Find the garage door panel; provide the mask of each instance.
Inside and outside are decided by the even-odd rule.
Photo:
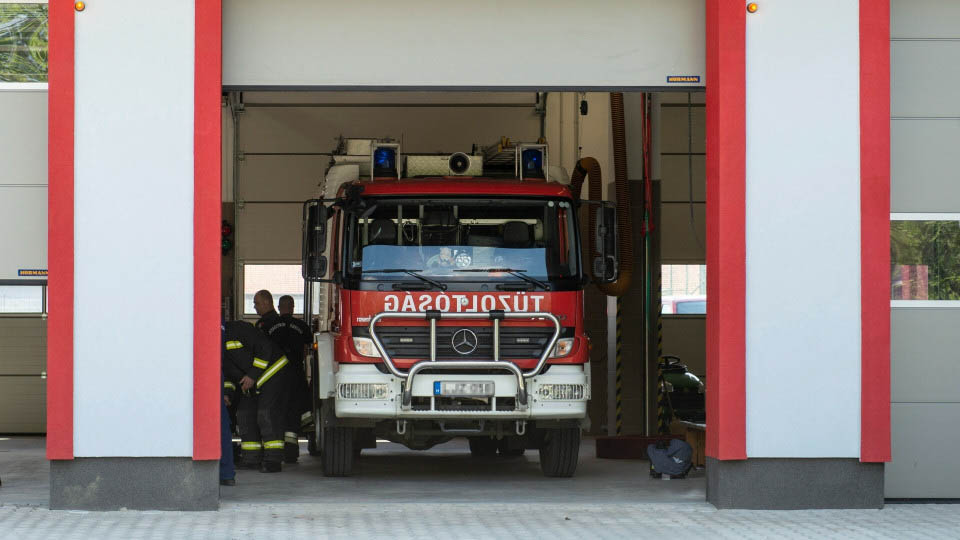
[[[664,264],[679,263],[703,263],[705,259],[705,253],[701,247],[706,237],[705,224],[705,204],[694,204],[694,227],[690,226],[690,209],[688,204],[684,203],[672,204],[662,204],[662,212],[660,225],[661,243],[661,256]],[[694,228],[697,230],[695,238],[693,232]]]
[[[891,0],[891,36],[896,39],[911,38],[960,38],[960,3],[953,0]]]
[[[246,153],[279,152],[283,153],[332,152],[339,136],[360,138],[389,137],[402,141],[404,153],[420,153],[470,151],[474,143],[491,144],[506,136],[519,140],[532,141],[539,137],[539,118],[534,113],[533,107],[522,109],[514,107],[445,107],[441,108],[361,107],[249,107],[241,118],[240,149]]]
[[[39,317],[0,317],[0,376],[7,375],[39,375],[46,370],[46,319]],[[0,393],[0,409],[4,406],[5,397]]]
[[[960,62],[960,41],[900,41],[892,43],[891,56],[892,81],[891,85],[892,101],[892,116],[897,117],[960,117],[960,100],[956,99],[956,89],[960,84],[960,70],[956,69]]]
[[[11,376],[0,376],[0,433],[42,433],[46,431],[46,379],[36,376],[29,377]]]
[[[239,164],[239,190],[238,201],[304,201],[317,195],[320,184],[330,161],[329,156],[247,156]]]
[[[706,123],[705,107],[695,107],[691,108],[684,107],[662,107],[661,111],[660,142],[660,149],[661,153],[705,153],[706,137],[705,133]],[[692,125],[692,141],[688,139],[688,125]]]
[[[590,3],[571,0],[544,0],[479,2],[420,0],[386,4],[369,0],[333,3],[308,0],[234,0],[223,5],[223,84],[228,87],[325,86],[412,87],[491,86],[512,87],[665,86],[668,75],[698,75],[705,84],[705,5],[703,0],[598,0]],[[357,38],[359,28],[363,30],[363,39]],[[404,54],[393,54],[400,47]]]
[[[960,402],[960,361],[957,357],[957,352],[960,348],[960,334],[956,330],[960,325],[960,309],[920,309],[896,308],[891,312],[892,402]]]
[[[957,420],[960,416],[960,403],[930,404],[904,403],[894,403],[891,410],[892,422],[892,460],[885,465],[885,496],[891,498],[960,498],[960,467],[954,450],[960,446],[960,431],[957,427]]]
[[[237,258],[248,262],[255,261],[273,261],[290,260],[299,261],[301,257],[301,236],[302,204],[262,203],[251,203],[238,210],[237,237]]]
[[[387,104],[424,104],[432,106],[439,104],[477,104],[488,105],[497,104],[534,106],[536,101],[536,92],[424,92],[410,91],[376,92],[301,91],[297,92],[243,92],[244,101],[249,104],[282,104],[286,106],[296,104],[341,105],[352,104],[374,104],[380,106]]]
[[[960,154],[960,119],[912,120],[893,120],[891,132],[891,211],[896,212],[954,212],[960,209]]]
[[[705,188],[705,156],[687,156],[667,155],[661,157],[661,198],[665,201],[687,201],[690,197],[689,165],[692,161],[693,181],[693,201],[705,201],[706,197]]]

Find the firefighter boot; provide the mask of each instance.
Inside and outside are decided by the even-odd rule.
[[[260,467],[260,473],[277,473],[282,471],[282,466],[280,462],[270,461],[263,461]]]

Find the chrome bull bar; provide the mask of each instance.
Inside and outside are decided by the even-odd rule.
[[[544,367],[560,336],[561,328],[558,318],[551,313],[541,312],[507,312],[500,310],[472,313],[444,313],[437,310],[428,310],[423,312],[382,312],[372,317],[369,326],[369,333],[376,348],[388,369],[393,375],[404,380],[404,386],[401,405],[405,409],[410,407],[412,400],[412,380],[420,372],[427,369],[449,370],[453,371],[479,369],[496,369],[506,371],[516,376],[518,385],[517,399],[518,405],[527,406],[526,378],[535,377]],[[489,361],[482,360],[460,361],[436,361],[437,342],[437,322],[441,319],[476,319],[493,320],[493,359]],[[534,368],[525,372],[511,362],[500,362],[500,323],[507,319],[550,320],[554,326],[553,334]],[[376,333],[376,324],[383,319],[424,319],[430,322],[430,338],[429,359],[417,362],[404,374],[396,366]]]

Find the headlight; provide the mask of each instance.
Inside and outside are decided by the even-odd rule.
[[[362,356],[369,357],[378,358],[381,356],[377,350],[372,338],[358,337],[354,337],[353,340],[356,351]]]
[[[584,397],[584,385],[580,384],[542,384],[537,391],[537,395],[544,400],[582,400]]]
[[[549,358],[555,358],[567,356],[572,350],[575,338],[560,338],[557,342]]]
[[[385,383],[343,383],[339,385],[339,394],[341,398],[354,400],[369,399],[387,399],[388,395],[388,385]]]

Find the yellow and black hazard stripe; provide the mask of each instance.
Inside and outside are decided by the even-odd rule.
[[[663,355],[663,332],[662,299],[661,289],[662,285],[662,273],[658,265],[657,272],[657,278],[655,291],[657,291],[658,305],[656,313],[657,315],[657,403],[658,433],[667,435],[670,431],[670,416],[666,384],[662,367]]]

